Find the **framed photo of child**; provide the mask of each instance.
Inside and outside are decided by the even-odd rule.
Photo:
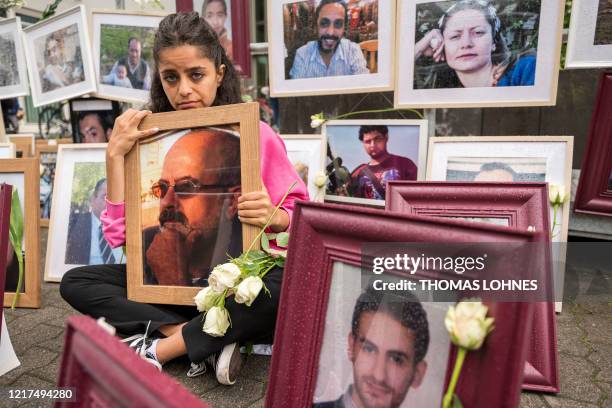
[[[158,134],[139,140],[126,158],[126,223],[128,299],[153,303],[192,305],[199,286],[204,286],[211,271],[216,265],[226,262],[228,256],[236,257],[250,246],[260,229],[249,225],[242,225],[237,216],[237,199],[240,194],[261,189],[259,158],[259,111],[256,102],[234,105],[154,114],[147,116],[140,125],[140,129],[160,128]]]

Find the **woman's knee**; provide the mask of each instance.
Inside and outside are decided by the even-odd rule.
[[[60,294],[65,301],[72,305],[77,301],[76,297],[80,292],[82,296],[82,293],[79,289],[83,282],[83,278],[88,267],[86,266],[84,267],[80,267],[74,268],[68,271],[64,274],[60,283]]]

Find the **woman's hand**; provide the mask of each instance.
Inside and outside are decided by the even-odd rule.
[[[155,128],[144,131],[138,130],[138,126],[144,117],[150,114],[150,111],[140,111],[133,109],[129,109],[117,118],[114,125],[107,148],[107,156],[110,158],[123,158],[132,148],[137,140],[141,137],[152,135],[160,130]]]
[[[509,64],[505,64],[501,63],[503,64],[498,64],[493,66],[493,68],[491,72],[491,86],[497,86],[498,83],[500,78],[502,77],[506,70]]]
[[[443,37],[441,31],[438,29],[433,29],[426,34],[423,38],[416,43],[415,48],[415,60],[422,56],[422,55],[426,56],[433,57],[434,61],[437,62],[444,61],[444,54],[443,56],[444,44]]]
[[[264,191],[251,192],[240,196],[238,199],[238,215],[241,222],[261,227],[263,227],[274,212],[275,206],[272,202],[267,192],[264,187]],[[279,208],[268,226],[275,232],[281,232],[285,230],[289,224],[289,217],[286,211],[281,208]]]

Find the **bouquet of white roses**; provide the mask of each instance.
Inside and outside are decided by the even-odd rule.
[[[230,258],[229,262],[215,267],[208,278],[209,286],[201,290],[194,299],[198,311],[202,312],[204,320],[203,331],[212,336],[219,337],[224,336],[231,323],[231,319],[228,311],[225,307],[225,301],[226,297],[233,295],[236,302],[248,306],[252,304],[263,289],[269,296],[270,294],[263,281],[266,274],[276,266],[283,267],[285,263],[289,234],[285,232],[276,234],[264,232],[270,222],[296,183],[293,183],[276,208],[247,251],[236,258]],[[251,250],[258,239],[261,239],[262,250]],[[270,248],[271,239],[276,239],[276,244],[280,249]]]

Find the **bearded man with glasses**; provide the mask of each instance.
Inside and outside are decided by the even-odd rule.
[[[359,45],[345,38],[345,33],[347,26],[347,6],[343,0],[321,0],[315,12],[316,30],[319,39],[311,41],[298,49],[289,75],[291,79],[312,78],[332,76],[368,74],[367,64]]]
[[[241,226],[237,216],[237,199],[240,194],[240,138],[229,132],[210,129],[198,129],[185,134],[174,143],[165,156],[160,179],[151,186],[151,193],[160,200],[159,226],[146,228],[142,233],[145,246],[145,280],[150,284],[192,286],[203,286],[213,267],[227,260],[227,255],[238,256],[242,249]]]

